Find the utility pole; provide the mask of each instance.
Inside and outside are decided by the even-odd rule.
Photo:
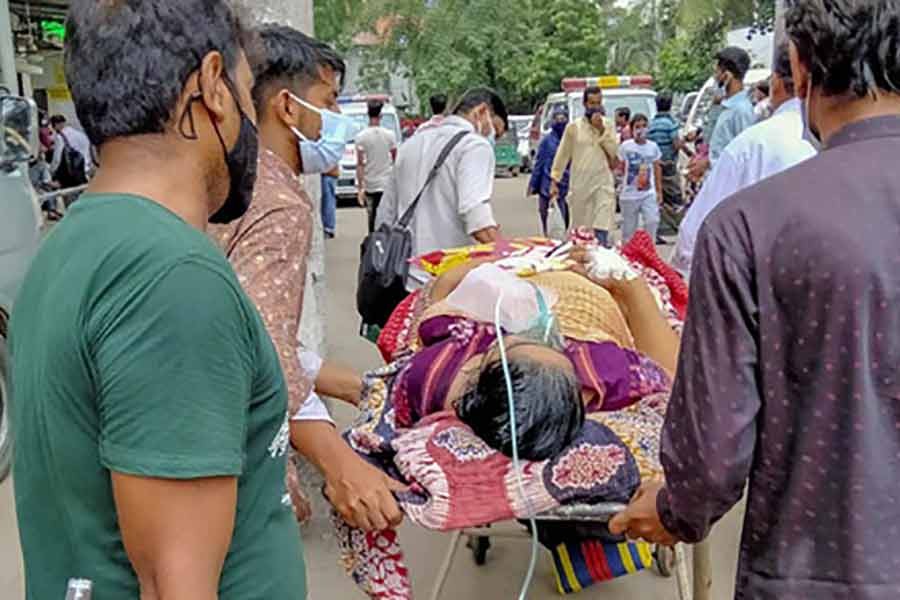
[[[785,15],[788,5],[787,0],[776,0],[775,26],[774,39],[776,47],[782,43],[785,38],[786,33],[785,30]]]
[[[15,52],[13,36],[11,26],[11,20],[8,0],[0,0],[0,83],[10,91],[8,92],[14,95],[19,94],[17,75],[15,61]]]

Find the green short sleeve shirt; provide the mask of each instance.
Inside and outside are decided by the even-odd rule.
[[[157,203],[132,196],[84,195],[46,239],[17,298],[11,322],[12,398],[11,409],[15,444],[14,475],[28,600],[63,598],[69,577],[92,579],[95,600],[138,598],[139,585],[122,543],[111,488],[110,472],[167,479],[233,476],[240,478],[234,534],[219,583],[222,600],[305,599],[305,572],[298,528],[285,497],[284,480],[289,433],[286,418],[287,394],[276,352],[255,308],[244,293],[225,257],[205,236]]]

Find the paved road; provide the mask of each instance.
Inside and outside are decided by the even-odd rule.
[[[365,214],[357,209],[339,210],[337,238],[328,243],[329,306],[328,333],[330,355],[359,370],[369,369],[380,361],[372,346],[357,336],[358,322],[354,307],[355,276],[360,242],[365,232]],[[461,552],[454,563],[450,580],[442,598],[452,600],[463,598],[506,599],[517,597],[529,556],[529,546],[526,541],[502,540],[495,542],[485,567],[475,567],[469,552]],[[345,599],[362,598],[338,566],[336,549],[326,530],[313,528],[305,533],[311,600],[326,598]],[[413,578],[417,598],[428,598],[434,578],[445,552],[450,537],[405,526],[401,535]],[[0,490],[0,599],[11,600],[22,598],[21,568],[14,522],[10,484],[6,482]],[[525,178],[498,180],[495,201],[497,215],[507,235],[532,235],[539,231],[536,201],[524,198]],[[715,530],[713,556],[714,576],[713,599],[726,600],[732,597],[740,517],[736,512],[725,519]],[[629,597],[667,600],[676,598],[674,583],[648,572],[596,587],[581,594],[578,598],[612,600]],[[546,554],[542,554],[539,569],[529,599],[536,600],[558,598],[553,583]],[[339,410],[339,419],[345,422],[353,417],[349,411]]]

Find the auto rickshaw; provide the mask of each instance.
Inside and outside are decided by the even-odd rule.
[[[521,170],[521,158],[518,151],[518,138],[515,129],[511,127],[503,137],[497,139],[495,149],[496,175],[509,175],[513,177],[517,177]]]

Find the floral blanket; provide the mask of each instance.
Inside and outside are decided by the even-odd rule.
[[[427,418],[411,429],[398,429],[391,382],[406,366],[428,293],[412,294],[396,311],[377,342],[389,365],[366,376],[361,416],[344,437],[361,456],[396,479],[409,483],[409,491],[397,496],[402,509],[412,522],[432,530],[449,531],[550,512],[565,505],[628,501],[642,479],[660,475],[659,439],[668,399],[667,388],[650,389],[644,398],[622,411],[591,413],[581,434],[566,451],[553,460],[520,465],[525,497],[521,496],[513,463],[505,456],[492,450],[451,413],[441,413]],[[345,568],[368,597],[379,600],[408,600],[412,598],[410,579],[396,531],[369,533],[353,529],[333,515]],[[568,542],[568,532],[561,537],[542,541],[553,552],[560,592],[576,591],[592,582],[635,571],[650,564],[648,548],[638,545],[617,544],[591,538]],[[682,279],[656,255],[652,240],[641,231],[621,252],[648,281],[673,329],[681,329],[687,295]],[[510,243],[506,250],[487,246],[436,253],[419,259],[434,276],[474,258],[519,251],[530,245],[547,246],[547,240],[523,240]]]
[[[590,414],[583,430],[567,450],[553,460],[521,463],[520,470],[526,497],[520,495],[515,468],[510,458],[491,449],[452,413],[441,413],[428,417],[409,430],[397,429],[390,382],[403,370],[406,361],[402,359],[367,376],[362,416],[344,437],[361,456],[394,477],[409,484],[409,491],[397,496],[402,509],[413,523],[434,530],[449,531],[545,513],[564,505],[627,502],[643,478],[660,474],[658,442],[668,395],[662,388],[630,407],[621,411]],[[409,575],[395,530],[369,534],[349,527],[334,515],[344,566],[365,593],[377,600],[409,600],[412,596]]]

